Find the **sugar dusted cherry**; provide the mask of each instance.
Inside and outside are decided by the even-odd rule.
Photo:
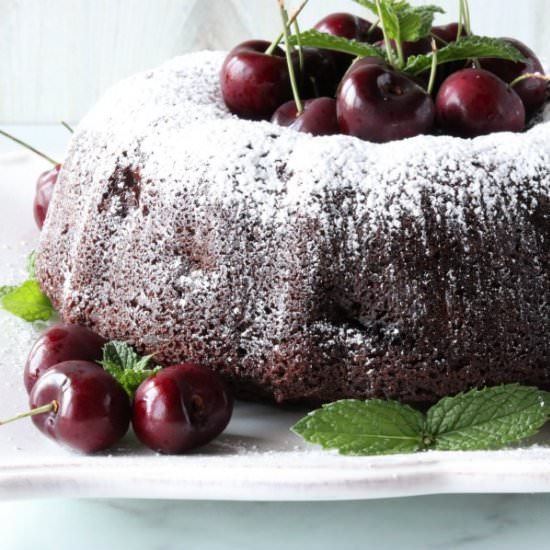
[[[168,367],[141,383],[135,395],[132,420],[134,431],[142,443],[154,450],[164,453],[182,453],[199,447],[211,441],[225,429],[231,417],[233,406],[233,401],[221,380],[214,372],[207,368],[196,364],[187,363]]]
[[[311,134],[317,136],[328,135],[332,135],[340,133],[336,111],[336,100],[332,98],[324,97],[305,101],[303,106],[304,108],[303,112],[299,115],[295,101],[291,101],[284,104],[276,111],[272,118],[272,122],[281,126],[289,127],[297,131]]]
[[[525,128],[525,109],[519,96],[510,86],[493,74],[483,69],[465,69],[451,75],[442,85],[437,95],[436,102],[437,121],[439,126],[444,132],[461,137],[473,137],[501,131],[519,132]]]
[[[239,45],[229,52],[221,69],[220,78],[223,97],[227,107],[233,113],[243,118],[258,120],[270,118],[274,112],[281,104],[290,99],[292,95],[287,63],[284,52],[280,48],[276,48],[273,54],[269,55],[264,52],[271,46],[268,42],[260,40],[252,40]]]
[[[371,141],[381,143],[411,137],[431,131],[434,120],[434,104],[431,98],[423,88],[404,74],[379,65],[367,65],[349,73],[343,81],[337,97],[337,111],[340,128],[343,133]]]

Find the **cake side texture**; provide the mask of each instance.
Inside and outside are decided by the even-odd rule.
[[[49,212],[38,249],[37,276],[64,320],[89,326],[104,337],[127,341],[165,365],[189,360],[205,363],[221,373],[239,396],[287,402],[379,397],[426,402],[473,387],[516,381],[550,388],[548,322],[550,318],[550,108],[539,123],[523,134],[495,134],[470,140],[430,135],[377,146],[348,136],[313,137],[267,123],[239,120],[227,112],[220,94],[218,74],[225,53],[204,52],[180,57],[155,70],[131,78],[112,88],[81,123],[74,137]]]

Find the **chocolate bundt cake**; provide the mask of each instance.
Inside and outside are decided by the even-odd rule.
[[[106,338],[127,341],[162,364],[193,360],[208,364],[224,376],[240,396],[279,401],[323,402],[344,398],[386,397],[412,402],[429,401],[473,387],[516,381],[550,388],[550,107],[537,125],[522,134],[495,134],[470,140],[429,135],[379,146],[346,136],[314,137],[264,122],[243,121],[229,114],[220,95],[218,76],[224,53],[197,53],[178,58],[151,72],[135,76],[114,87],[81,123],[72,141],[39,243],[37,277],[65,322],[87,325]]]

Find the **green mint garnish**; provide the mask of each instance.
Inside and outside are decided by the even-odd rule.
[[[56,313],[49,299],[41,290],[37,281],[33,279],[29,279],[17,287],[1,287],[0,294],[1,298],[0,303],[3,309],[29,322],[39,321],[38,320],[44,321],[48,320]]]
[[[41,290],[36,278],[36,252],[32,251],[27,260],[27,264],[28,280],[17,286],[0,286],[0,306],[5,310],[29,322],[40,321],[46,321],[52,318],[56,313],[49,299]]]
[[[99,364],[116,379],[132,399],[139,385],[145,380],[160,371],[161,367],[150,368],[152,356],[141,356],[135,352],[134,348],[123,342],[113,341],[106,344],[103,349],[103,357]]]
[[[456,42],[451,43],[437,51],[437,63],[441,64],[454,61],[461,61],[470,59],[497,58],[513,61],[521,61],[525,59],[520,52],[516,48],[506,41],[496,38],[477,36],[471,36],[462,38]],[[429,70],[432,64],[433,53],[409,57],[404,70],[410,74],[417,75]]]
[[[376,455],[401,453],[432,449],[439,450],[475,450],[500,448],[534,435],[546,422],[550,413],[549,394],[530,387],[511,384],[478,390],[474,390],[441,400],[424,414],[410,407],[394,401],[366,400],[344,400],[326,405],[308,415],[290,429],[308,442],[320,444],[324,449],[335,449],[346,455]]]
[[[338,449],[340,453],[348,455],[386,454],[412,452],[422,449],[424,415],[412,408],[394,401],[371,400],[367,401],[351,400],[342,400],[324,406],[320,409],[309,414],[292,427],[292,431],[311,443],[317,443],[326,449]]]
[[[429,410],[426,417],[426,431],[432,434],[435,442],[434,448],[441,450],[474,450],[498,448],[533,435],[546,423],[548,416],[544,395],[535,388],[515,384],[467,392],[451,398],[444,398]]]
[[[311,47],[327,49],[334,51],[350,54],[359,57],[368,57],[373,56],[380,57],[384,57],[383,50],[375,46],[365,43],[336,36],[321,32],[314,29],[312,29],[301,33],[293,35],[289,37],[289,44],[296,47],[300,42],[303,47]]]

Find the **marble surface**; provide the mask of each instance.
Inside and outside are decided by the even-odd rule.
[[[347,503],[236,503],[110,500],[104,501],[51,500],[0,504],[1,549],[6,550],[106,550],[128,548],[135,550],[234,550],[302,549],[311,546],[317,550],[330,549],[347,550],[384,549],[431,550],[515,550],[527,544],[531,548],[548,548],[548,519],[550,508],[550,496],[459,496],[455,495]]]
[[[550,511],[550,495],[453,495],[370,501],[341,502],[293,503],[133,500],[98,500],[48,499],[28,501],[8,501],[0,503],[0,549],[5,550],[50,549],[62,550],[115,549],[121,548],[165,550],[189,548],[195,549],[300,548],[313,543],[316,548],[328,548],[489,549],[515,549],[528,542],[532,547],[548,547],[548,515]],[[63,128],[16,127],[11,130],[60,157],[67,135]],[[10,144],[0,141],[0,153],[16,151]],[[54,488],[50,497],[57,496]]]

